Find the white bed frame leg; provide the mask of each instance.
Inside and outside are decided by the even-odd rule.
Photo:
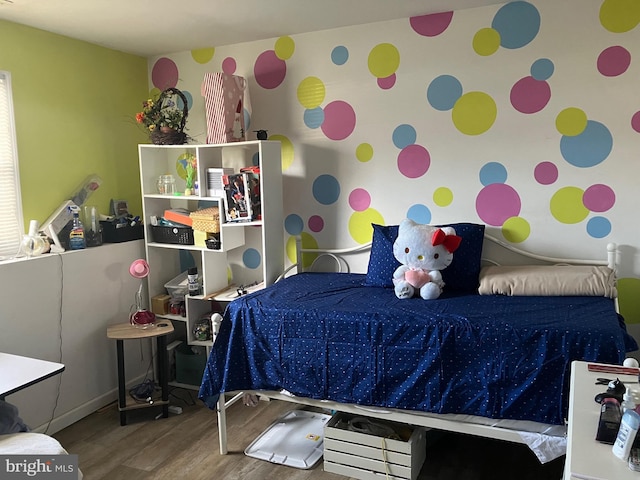
[[[219,436],[220,454],[225,456],[228,452],[227,443],[227,433],[226,410],[226,405],[225,401],[224,394],[220,394],[217,404],[217,420],[219,432]]]
[[[219,433],[220,453],[225,456],[228,452],[227,441],[227,432],[226,409],[243,398],[245,392],[237,392],[230,400],[225,400],[225,393],[220,394],[217,404],[217,416]]]

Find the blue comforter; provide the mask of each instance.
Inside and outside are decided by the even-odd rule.
[[[241,297],[228,305],[220,331],[205,368],[199,396],[212,409],[220,392],[241,390],[286,390],[299,396],[372,406],[389,407],[438,413],[461,413],[487,417],[563,424],[566,415],[570,361],[579,360],[621,364],[627,352],[637,348],[635,341],[627,334],[623,319],[615,312],[613,300],[602,297],[519,297],[445,293],[437,300],[427,301],[420,299],[398,300],[390,288],[364,286],[364,274],[305,273],[290,277],[261,291]]]

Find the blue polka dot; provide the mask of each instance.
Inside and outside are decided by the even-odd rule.
[[[415,204],[410,207],[407,212],[407,217],[417,223],[422,224],[430,224],[432,218],[432,214],[430,210],[427,206],[420,204]]]
[[[402,149],[410,145],[415,144],[417,136],[415,129],[411,125],[403,124],[396,127],[392,135],[392,139],[394,144],[397,148]]]
[[[325,116],[322,107],[317,107],[313,109],[309,109],[305,110],[303,118],[305,124],[308,128],[315,129],[320,127],[324,121]]]
[[[334,203],[338,200],[340,193],[340,185],[337,179],[331,175],[325,174],[326,175],[321,175],[314,180],[312,188],[313,196],[318,202],[324,205],[329,205]]]
[[[501,46],[505,48],[512,49],[520,48],[528,44],[535,38],[539,31],[540,25],[540,15],[536,7],[529,3],[524,1],[512,1],[501,7],[496,14],[492,23],[492,27],[500,34]]]
[[[502,184],[506,182],[507,178],[507,171],[505,167],[501,164],[497,162],[489,162],[482,167],[479,174],[481,184],[485,186],[498,183],[498,184]]]
[[[552,61],[546,58],[544,59],[540,59],[533,63],[530,71],[532,77],[536,80],[541,81],[545,81],[549,79],[552,75],[554,71],[554,65]]]
[[[302,233],[304,227],[304,223],[302,219],[299,215],[293,214],[289,214],[285,219],[284,224],[285,230],[289,235],[294,236],[298,235]]]
[[[597,165],[607,158],[612,149],[613,143],[613,138],[607,127],[598,122],[589,120],[584,131],[578,135],[574,136],[562,136],[560,143],[560,148],[563,158],[572,165],[585,168]]]
[[[458,99],[462,96],[463,90],[461,83],[454,77],[449,75],[441,75],[433,80],[430,84],[427,90],[427,99],[432,107],[440,111],[447,111],[452,109]]]
[[[249,112],[247,109],[243,109],[244,122],[245,126],[245,132],[246,132],[250,131],[251,121],[251,117]]]
[[[609,235],[611,231],[611,224],[609,220],[601,216],[597,216],[590,219],[587,223],[587,233],[591,236],[595,238],[603,238]]]
[[[332,50],[331,55],[331,59],[334,64],[338,65],[342,65],[346,63],[349,57],[349,53],[346,47],[342,46],[337,46]]]
[[[261,262],[261,256],[258,250],[251,248],[247,248],[243,254],[243,262],[246,267],[250,269],[255,269],[259,267]]]

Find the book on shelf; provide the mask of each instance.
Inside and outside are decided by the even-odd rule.
[[[262,220],[261,203],[260,179],[259,169],[257,172],[253,171],[244,171],[243,173],[245,184],[247,188],[247,197],[250,217],[253,221]]]
[[[180,224],[187,226],[192,226],[193,219],[190,216],[190,211],[186,209],[182,208],[172,208],[164,211],[163,218],[168,221]]]

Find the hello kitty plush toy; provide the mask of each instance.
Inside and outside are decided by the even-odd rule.
[[[396,296],[400,299],[412,298],[418,292],[420,297],[426,300],[436,299],[441,295],[444,284],[440,271],[449,266],[453,259],[453,253],[460,245],[461,237],[456,235],[454,228],[450,227],[435,227],[430,225],[418,224],[408,218],[400,223],[397,238],[394,243],[393,248],[394,256],[402,265],[397,268],[393,275],[394,288]]]

